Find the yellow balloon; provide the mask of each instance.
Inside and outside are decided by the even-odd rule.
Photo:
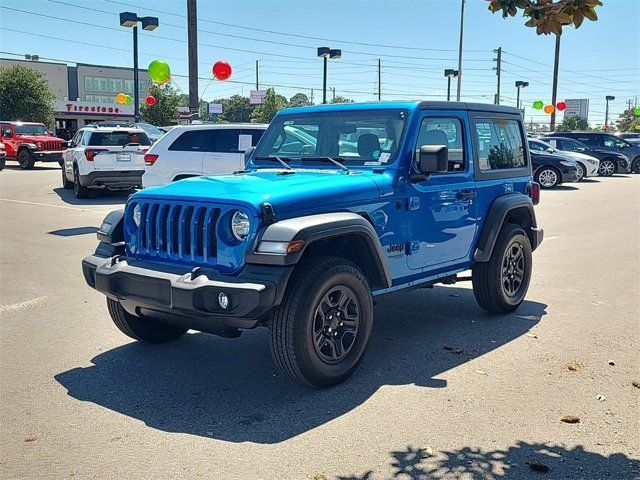
[[[118,93],[115,98],[116,102],[120,104],[125,104],[127,99],[127,95],[124,93]]]

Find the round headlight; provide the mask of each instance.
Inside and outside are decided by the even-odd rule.
[[[140,227],[141,217],[141,208],[140,204],[136,204],[134,208],[132,217],[136,227]]]
[[[233,214],[231,221],[231,229],[233,234],[235,238],[241,241],[245,239],[249,235],[250,229],[250,223],[248,215],[244,212],[239,210]]]
[[[37,144],[36,145],[38,149],[42,149],[43,147],[43,142],[39,141],[35,143]]]

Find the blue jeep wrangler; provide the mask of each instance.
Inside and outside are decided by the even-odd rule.
[[[98,231],[99,247],[81,263],[87,284],[106,295],[109,313],[119,330],[135,339],[150,342],[173,341],[192,329],[233,338],[257,326],[268,326],[272,353],[279,368],[292,379],[310,387],[326,387],[343,381],[356,369],[363,356],[372,328],[375,296],[402,289],[454,283],[460,273],[470,269],[475,297],[482,308],[493,313],[511,312],[521,304],[528,289],[532,268],[532,252],[542,241],[543,231],[538,227],[533,207],[539,200],[539,187],[533,180],[522,117],[516,108],[480,104],[429,101],[315,106],[282,110],[274,119],[255,149],[247,153],[247,169],[228,175],[193,178],[138,192],[129,199],[125,209],[109,213]]]

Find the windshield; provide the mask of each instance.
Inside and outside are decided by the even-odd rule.
[[[161,136],[166,132],[164,132],[155,126],[151,124],[145,123],[138,123],[137,126],[142,129],[148,134],[154,136]]]
[[[92,132],[89,139],[88,144],[90,146],[124,146],[131,143],[135,143],[146,146],[151,144],[150,140],[144,132],[135,132],[119,131],[117,132]]]
[[[365,165],[369,166],[390,164],[395,161],[409,114],[407,110],[385,110],[380,109],[367,111],[351,111],[319,112],[282,115],[274,119],[256,148],[254,160],[257,165],[267,162],[260,157],[279,157],[291,160],[307,161],[323,157],[339,158],[345,165],[352,166]]]
[[[32,124],[14,124],[14,130],[17,135],[48,135],[48,131],[44,125]]]

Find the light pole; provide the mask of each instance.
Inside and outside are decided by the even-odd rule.
[[[317,56],[323,58],[323,104],[327,104],[326,92],[327,94],[327,64],[329,58],[334,59],[341,59],[341,49],[331,49],[327,47],[317,47]]]
[[[444,76],[447,77],[447,101],[450,101],[450,95],[451,79],[453,78],[457,78],[459,73],[458,70],[450,69],[445,69],[444,72]]]
[[[124,27],[131,27],[133,32],[133,55],[134,91],[134,121],[138,123],[140,119],[139,108],[139,86],[138,57],[138,41],[137,34],[138,22],[141,22],[143,30],[152,31],[158,28],[159,22],[157,17],[138,17],[136,13],[128,12],[123,12],[119,14],[120,20],[120,25]]]
[[[609,106],[609,101],[611,101],[615,100],[615,96],[613,96],[607,95],[605,98],[606,102],[605,117],[605,123],[604,127],[605,131],[608,131],[609,127],[608,126]]]
[[[460,102],[461,92],[461,88],[462,66],[462,56],[463,38],[464,16],[464,12],[465,0],[461,0],[461,7],[460,30],[459,44],[458,59],[458,72],[457,91],[456,100]]]
[[[517,89],[517,99],[516,106],[519,111],[520,109],[520,90],[521,88],[525,88],[529,86],[529,82],[521,81],[517,81],[516,80],[515,85]]]

